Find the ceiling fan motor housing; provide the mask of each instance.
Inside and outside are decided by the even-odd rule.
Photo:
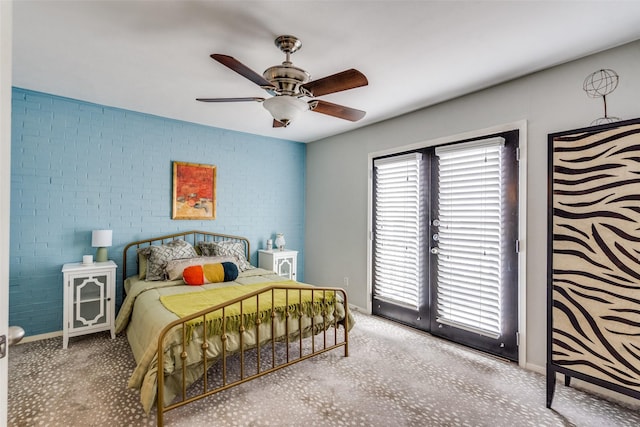
[[[310,80],[310,74],[302,69],[292,65],[284,61],[282,65],[271,67],[264,71],[263,76],[266,80],[270,81],[276,88],[278,93],[284,95],[290,95],[295,96],[300,95],[300,86],[306,83]]]

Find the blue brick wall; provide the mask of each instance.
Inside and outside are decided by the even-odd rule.
[[[108,256],[121,266],[123,248],[130,241],[186,230],[205,230],[249,237],[252,249],[251,262],[257,266],[257,249],[264,247],[266,239],[281,231],[285,233],[288,248],[299,249],[298,279],[304,280],[304,222],[306,145],[298,142],[262,137],[158,117],[13,87],[11,186],[9,324],[24,326],[28,336],[62,330],[63,293],[61,267],[66,262],[80,262],[83,254],[96,254],[91,245],[91,229],[113,229],[113,243]],[[217,219],[209,220],[171,220],[172,160],[217,165]],[[122,280],[117,273],[117,308],[122,303]]]

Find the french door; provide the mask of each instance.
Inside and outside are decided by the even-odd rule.
[[[373,193],[373,280],[372,309],[373,313],[507,359],[517,361],[518,277],[517,247],[518,213],[518,167],[517,162],[518,130],[485,137],[374,159]]]

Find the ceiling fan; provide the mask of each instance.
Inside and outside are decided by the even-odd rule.
[[[286,56],[285,61],[280,65],[273,66],[264,71],[262,76],[258,74],[231,56],[220,54],[211,54],[212,58],[256,84],[273,96],[269,98],[255,97],[221,98],[197,98],[196,101],[209,102],[244,102],[249,101],[262,102],[264,107],[270,112],[273,118],[273,127],[287,127],[303,112],[308,110],[355,122],[367,114],[363,111],[317,99],[307,101],[300,99],[306,97],[313,98],[328,94],[368,85],[367,79],[359,70],[351,69],[316,80],[311,80],[310,74],[304,70],[294,66],[290,60],[290,55],[300,49],[302,45],[301,41],[293,35],[283,35],[275,38],[275,43]]]

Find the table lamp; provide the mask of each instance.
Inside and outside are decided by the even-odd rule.
[[[96,258],[96,262],[105,262],[108,260],[108,256],[107,247],[112,246],[112,230],[92,230],[92,247],[97,247]]]

